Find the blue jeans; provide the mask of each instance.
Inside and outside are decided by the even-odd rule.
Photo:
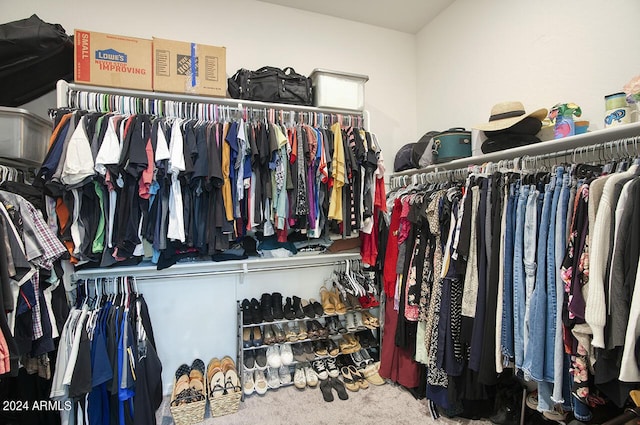
[[[554,356],[555,373],[554,374],[554,388],[552,399],[556,402],[562,402],[569,403],[569,399],[562,395],[566,393],[565,389],[571,385],[571,381],[566,382],[566,374],[565,370],[566,356],[564,352],[563,337],[563,327],[562,316],[564,297],[564,283],[559,272],[565,255],[568,240],[567,233],[567,221],[568,211],[573,209],[573,198],[570,197],[571,189],[571,179],[569,173],[564,173],[562,184],[556,215],[556,237],[555,241],[556,273],[556,291],[557,299]]]
[[[546,327],[544,347],[544,368],[543,379],[547,382],[554,382],[555,376],[555,351],[556,339],[557,307],[558,301],[556,271],[556,219],[559,200],[563,182],[563,175],[564,171],[563,167],[557,167],[555,176],[551,183],[553,194],[551,208],[549,212],[549,221],[547,245],[546,271],[547,300],[546,319]],[[560,297],[561,303],[564,297]]]
[[[545,185],[538,236],[537,257],[536,255],[537,263],[534,288],[531,300],[529,322],[529,341],[528,348],[525,352],[525,360],[523,366],[523,370],[525,375],[525,379],[533,379],[537,381],[543,381],[544,369],[546,321],[547,300],[546,275],[547,271],[546,266],[547,248],[546,243],[548,238],[550,213],[553,199],[554,186],[550,184]]]
[[[521,368],[524,356],[524,340],[525,306],[526,294],[524,261],[523,263],[524,245],[525,221],[525,214],[530,188],[526,184],[519,187],[519,193],[516,206],[513,264],[513,277],[514,329],[514,353],[516,370]]]
[[[516,211],[515,206],[517,205],[519,192],[517,184],[513,183],[508,187],[508,199],[505,214],[505,225],[503,283],[503,303],[502,318],[501,339],[502,345],[501,350],[502,354],[508,358],[514,358],[514,285],[514,264],[511,260],[514,256],[514,241],[516,221]]]
[[[523,345],[524,349],[523,360],[523,366],[527,357],[530,328],[529,329],[530,306],[535,283],[537,234],[538,224],[538,200],[541,195],[533,184],[530,188],[526,206],[524,226],[524,255],[523,260],[525,275],[525,310],[523,328]]]

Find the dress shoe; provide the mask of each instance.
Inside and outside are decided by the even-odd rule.
[[[277,292],[276,292],[271,295],[272,305],[272,315],[275,320],[280,320],[284,319],[284,313],[282,301],[282,294]]]
[[[261,331],[260,326],[255,326],[252,330],[252,335],[253,345],[257,347],[263,345],[264,340]]]
[[[243,347],[245,348],[249,348],[253,346],[252,329],[250,328],[243,328]]]

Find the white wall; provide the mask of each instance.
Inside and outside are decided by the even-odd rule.
[[[617,0],[606,2],[591,0],[577,2],[544,0],[533,2],[501,0],[458,0],[417,34],[418,65],[418,133],[458,126],[470,127],[488,120],[492,105],[503,101],[520,100],[529,112],[541,107],[549,108],[559,102],[575,102],[582,107],[583,117],[591,122],[591,129],[603,129],[604,95],[621,91],[624,84],[633,76],[640,74],[640,38],[638,34],[638,19],[640,15],[640,3],[636,0]]]
[[[309,75],[315,67],[367,75],[371,77],[365,87],[365,108],[370,112],[370,129],[376,133],[384,151],[388,169],[392,169],[393,157],[397,148],[413,138],[416,131],[416,70],[415,39],[413,35],[317,14],[251,0],[193,0],[187,1],[165,0],[111,0],[107,2],[63,0],[0,1],[0,15],[3,22],[25,18],[34,13],[47,22],[59,23],[71,34],[75,28],[149,38],[153,36],[223,46],[227,47],[227,73],[230,77],[240,67],[255,69],[265,65],[282,67],[293,66],[298,72]]]

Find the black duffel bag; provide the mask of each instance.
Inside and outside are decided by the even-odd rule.
[[[74,48],[72,36],[67,35],[64,28],[58,24],[45,23],[35,14],[29,18],[6,23],[0,25],[0,105],[9,106],[18,106],[33,100],[55,89],[56,82],[60,79],[69,81],[73,80],[74,62],[73,58]]]
[[[293,68],[289,67],[282,70],[278,68],[266,66],[255,71],[251,71],[246,69],[239,69],[228,81],[228,87],[229,95],[233,98],[239,99],[260,101],[301,105],[312,105],[313,100],[312,91],[312,83],[311,79],[303,75],[297,73]]]

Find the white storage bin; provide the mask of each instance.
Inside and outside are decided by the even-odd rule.
[[[370,77],[363,75],[346,73],[322,69],[314,69],[310,76],[313,84],[314,100],[315,107],[357,110],[364,110],[364,84]]]
[[[6,158],[20,161],[30,165],[41,165],[48,149],[49,140],[52,132],[52,123],[24,109],[7,107],[0,107],[0,158]]]

